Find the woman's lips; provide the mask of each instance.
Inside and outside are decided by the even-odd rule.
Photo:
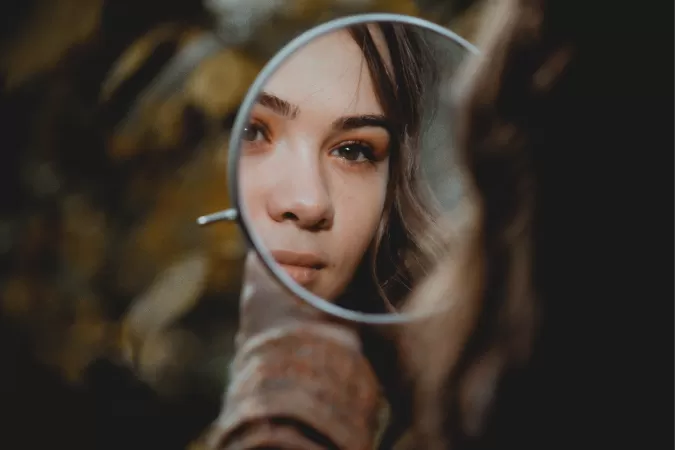
[[[309,285],[315,281],[319,275],[320,270],[326,267],[325,261],[320,255],[313,253],[296,252],[284,250],[276,250],[271,252],[272,256],[294,281],[303,286]]]
[[[297,283],[303,286],[306,286],[312,283],[317,277],[319,273],[318,269],[311,268],[299,266],[280,264],[280,265],[293,280]]]

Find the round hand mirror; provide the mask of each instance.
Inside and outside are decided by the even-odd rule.
[[[413,319],[413,313],[399,311],[399,307],[416,281],[424,275],[441,240],[433,233],[457,199],[460,188],[453,183],[452,142],[452,110],[448,95],[457,68],[466,57],[478,52],[472,45],[445,28],[415,17],[389,14],[364,14],[330,21],[308,31],[291,41],[265,66],[245,98],[231,133],[228,180],[235,209],[200,218],[201,225],[216,220],[238,220],[243,232],[273,275],[297,296],[325,312],[347,320],[375,324],[400,323]]]

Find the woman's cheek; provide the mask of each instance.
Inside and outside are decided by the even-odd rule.
[[[270,186],[266,185],[266,181],[272,179],[273,173],[269,169],[270,164],[263,164],[263,162],[249,157],[245,157],[240,160],[240,174],[255,174],[255,176],[240,176],[241,194],[242,206],[246,209],[247,213],[254,223],[263,218],[266,214],[265,201],[270,190]]]
[[[362,209],[360,213],[361,220],[360,222],[362,251],[364,253],[372,241],[380,223],[384,207],[386,196],[386,182],[375,186],[370,185],[370,188],[364,191],[365,201],[362,205]]]
[[[368,240],[367,236],[370,232],[373,210],[376,206],[373,202],[375,199],[372,194],[376,194],[371,187],[370,191],[366,188],[352,191],[339,196],[340,205],[336,205],[339,209],[335,210],[340,216],[339,236],[335,236],[338,242],[349,243],[345,248],[345,253],[349,252],[347,259],[352,260],[361,258],[357,254],[361,252],[364,242]]]

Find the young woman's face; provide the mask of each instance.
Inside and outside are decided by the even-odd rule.
[[[255,231],[288,273],[304,287],[323,298],[333,300],[343,292],[352,279],[377,230],[383,211],[388,181],[389,148],[391,139],[388,122],[378,101],[363,53],[347,31],[339,31],[317,39],[293,55],[270,79],[253,110],[249,126],[245,129],[240,166],[242,199]],[[373,32],[376,42],[381,43],[378,35]]]

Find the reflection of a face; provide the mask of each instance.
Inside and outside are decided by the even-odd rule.
[[[362,51],[347,31],[339,31],[318,38],[292,55],[270,79],[252,112],[249,125],[245,131],[240,165],[242,198],[254,228],[273,255],[294,279],[319,296],[332,300],[343,292],[352,279],[376,231],[383,211],[387,189],[390,136],[388,124],[378,100]]]

